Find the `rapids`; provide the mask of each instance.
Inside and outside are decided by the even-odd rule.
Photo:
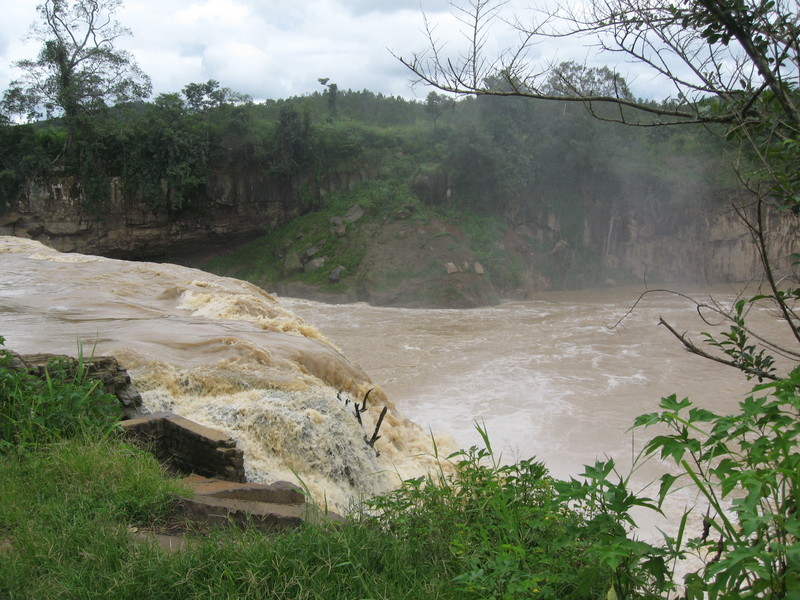
[[[700,319],[692,301],[673,293],[650,292],[632,310],[644,287],[623,287],[591,290],[540,293],[534,300],[508,302],[499,306],[465,310],[427,310],[372,307],[363,304],[334,306],[298,299],[283,299],[284,306],[310,321],[331,336],[349,357],[363,366],[410,419],[434,433],[452,435],[456,448],[483,444],[475,424],[483,426],[502,463],[533,457],[544,462],[552,474],[560,478],[577,477],[587,464],[613,457],[622,475],[626,475],[645,442],[660,432],[654,428],[630,431],[636,415],[657,411],[661,396],[689,397],[695,404],[723,414],[733,412],[754,384],[732,368],[692,355],[659,323],[659,316],[702,346],[702,331],[719,331],[718,320],[709,324]],[[658,528],[673,532],[684,508],[704,501],[688,486],[666,500],[664,520],[649,511],[635,514],[641,535],[659,541]],[[659,486],[647,487],[671,467],[656,459],[638,462],[632,480],[634,488],[654,497]],[[788,340],[779,318],[768,309],[753,309],[747,323],[771,340]],[[737,301],[740,285],[680,289],[689,297],[728,306]]]
[[[674,393],[716,411],[731,411],[753,385],[731,369],[689,354],[667,330],[657,324],[660,316],[681,331],[705,331],[713,329],[699,320],[691,305],[683,298],[668,294],[649,294],[630,315],[625,315],[643,290],[634,287],[542,293],[535,300],[507,302],[499,306],[465,310],[427,310],[372,307],[367,305],[329,305],[298,299],[282,299],[282,304],[329,334],[350,358],[362,365],[409,418],[435,433],[452,435],[460,448],[482,442],[474,425],[485,426],[496,450],[508,459],[536,457],[544,460],[553,474],[564,478],[578,473],[582,466],[606,455],[623,459],[631,454],[632,438],[629,429],[638,414],[655,411],[660,397]],[[733,288],[715,287],[715,299],[729,303],[735,299]],[[695,290],[697,298],[711,290]],[[699,333],[689,336],[700,344]]]
[[[363,304],[333,305],[275,297],[250,284],[174,265],[130,262],[55,252],[33,241],[0,237],[0,330],[8,348],[21,352],[76,353],[79,341],[87,352],[115,355],[130,372],[150,411],[169,410],[230,434],[244,450],[248,477],[256,481],[301,480],[317,498],[341,510],[354,500],[395,486],[401,478],[419,475],[432,465],[432,439],[442,453],[481,442],[474,425],[482,424],[504,462],[534,456],[543,461],[556,477],[576,476],[597,458],[613,457],[623,473],[652,431],[629,431],[635,416],[656,410],[659,398],[674,393],[718,412],[731,412],[753,385],[731,369],[691,355],[657,322],[660,316],[701,344],[700,332],[716,328],[700,320],[690,301],[671,293],[648,294],[629,315],[642,287],[543,293],[535,299],[470,310],[384,309]],[[738,287],[721,286],[680,290],[700,299],[711,294],[724,305],[735,301]],[[769,338],[779,337],[780,321],[766,309],[749,316]],[[357,401],[374,386],[362,428],[337,394]],[[383,405],[390,408],[374,452],[365,442]],[[643,486],[663,472],[664,465],[654,460],[638,472],[635,482]],[[673,515],[696,499],[684,495],[673,498]]]
[[[168,410],[228,433],[244,451],[247,479],[267,483],[282,479],[305,485],[318,501],[344,511],[352,501],[393,487],[403,478],[419,475],[430,461],[431,437],[401,415],[379,387],[318,330],[280,305],[275,298],[251,284],[171,264],[137,263],[76,254],[61,254],[34,241],[0,236],[0,335],[6,338],[6,348],[22,353],[44,352],[77,355],[80,346],[85,354],[115,355],[129,371],[149,413]],[[374,450],[363,439],[371,436],[382,406],[389,406]],[[371,387],[368,410],[361,414],[363,426],[357,422],[351,400],[360,401]]]

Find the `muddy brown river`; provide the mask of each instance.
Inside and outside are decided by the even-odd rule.
[[[115,354],[128,367],[149,411],[170,410],[227,432],[243,446],[249,478],[260,481],[301,477],[316,496],[343,510],[350,501],[396,486],[399,476],[412,477],[431,465],[431,433],[445,450],[480,443],[476,423],[486,428],[496,450],[506,461],[537,456],[559,478],[579,474],[582,465],[610,455],[624,468],[650,432],[633,433],[628,429],[637,415],[655,410],[660,397],[674,393],[692,398],[697,404],[723,412],[733,410],[751,385],[732,369],[689,355],[657,320],[661,317],[700,342],[699,331],[712,329],[699,319],[690,301],[670,293],[650,294],[628,315],[643,288],[633,287],[538,294],[537,298],[470,310],[385,309],[362,304],[330,305],[289,298],[275,298],[252,285],[178,266],[127,262],[55,252],[28,240],[0,237],[0,332],[9,348],[22,352],[76,352],[78,341],[97,354]],[[360,426],[341,397],[356,399],[375,386],[374,405]],[[680,288],[697,298],[713,296],[724,305],[735,301],[736,287],[719,286],[712,288]],[[391,407],[376,452],[364,444],[382,406]],[[763,309],[752,317],[771,336],[780,325],[770,312]],[[636,478],[642,485],[664,467],[653,463]]]

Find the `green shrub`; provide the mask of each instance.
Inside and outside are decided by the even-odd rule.
[[[98,382],[87,378],[87,372],[81,356],[78,361],[77,372],[73,373],[66,362],[54,358],[46,367],[44,379],[31,375],[25,370],[13,368],[11,354],[4,350],[0,352],[0,453],[15,448],[32,447],[78,436],[105,435],[113,429],[120,416],[119,401],[112,395],[103,393]],[[0,346],[4,345],[4,339],[0,336]]]
[[[661,476],[660,501],[680,484],[695,486],[705,502],[683,514],[677,536],[666,538],[667,546],[676,558],[695,554],[704,565],[685,577],[686,597],[690,599],[800,598],[800,521],[796,510],[800,499],[800,422],[797,417],[800,410],[800,367],[796,367],[787,378],[757,386],[732,415],[720,415],[693,405],[687,398],[679,401],[675,395],[662,399],[659,412],[640,416],[635,423],[639,428],[657,424],[667,427],[667,433],[652,438],[646,446],[647,454],[658,454],[676,465],[678,471]],[[704,512],[702,531],[690,538],[685,531],[687,520],[693,510]]]
[[[628,539],[622,522],[605,511],[591,512],[571,506],[571,498],[562,495],[542,463],[527,459],[512,465],[501,465],[492,452],[488,438],[482,430],[486,449],[471,448],[448,457],[449,466],[440,469],[438,474],[406,481],[398,490],[368,501],[367,506],[377,524],[396,537],[398,543],[415,550],[419,561],[442,566],[442,572],[451,578],[460,598],[549,598],[561,600],[571,598],[605,598],[617,580],[636,581],[639,587],[645,587],[646,579],[636,557],[629,561],[609,560],[611,548],[639,543]],[[645,597],[637,592],[632,597]]]

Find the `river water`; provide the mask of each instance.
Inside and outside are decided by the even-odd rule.
[[[648,293],[631,314],[627,314],[644,289],[635,287],[609,289],[543,293],[535,299],[470,310],[426,310],[371,307],[363,304],[338,306],[293,299],[282,299],[283,305],[320,328],[379,383],[404,414],[429,431],[451,435],[459,448],[481,443],[476,423],[487,429],[495,450],[510,460],[534,456],[545,461],[553,474],[562,477],[577,474],[583,465],[608,455],[624,463],[636,445],[629,429],[636,415],[657,410],[659,398],[672,394],[691,397],[697,404],[723,412],[733,410],[751,385],[730,368],[693,356],[658,322],[660,316],[681,331],[709,330],[685,298],[669,293]],[[717,300],[728,304],[736,299],[734,288],[682,289],[700,299],[712,292]]]
[[[666,395],[690,396],[698,405],[724,412],[733,410],[751,385],[729,368],[689,355],[664,327],[656,325],[661,316],[679,331],[710,331],[686,298],[670,293],[650,293],[629,313],[643,289],[634,287],[539,294],[535,299],[470,310],[384,309],[363,304],[329,305],[303,300],[274,297],[249,284],[173,265],[138,263],[58,253],[30,241],[0,237],[0,330],[8,348],[21,352],[75,352],[79,340],[96,354],[114,354],[127,366],[150,411],[170,410],[231,434],[244,450],[248,477],[258,481],[301,478],[316,496],[342,509],[354,499],[385,490],[431,466],[431,432],[442,451],[480,443],[476,423],[486,429],[496,452],[508,461],[536,456],[559,478],[579,474],[583,465],[610,455],[624,468],[649,433],[628,431],[636,415],[657,410],[657,400]],[[702,300],[710,294],[725,305],[735,301],[737,289],[731,287],[680,290]],[[374,450],[365,444],[383,405],[390,410]],[[358,400],[372,387],[371,406],[358,425],[349,400]],[[761,311],[756,318],[768,330],[778,323],[768,311]],[[657,475],[661,465],[655,464],[639,476],[642,482]]]
[[[732,368],[689,354],[665,327],[658,325],[660,317],[701,345],[703,331],[720,331],[720,327],[702,320],[688,296],[703,303],[713,300],[724,308],[737,300],[740,289],[732,286],[680,287],[680,294],[650,291],[640,300],[644,287],[540,293],[534,300],[509,302],[499,306],[467,310],[431,310],[372,307],[364,304],[330,305],[298,299],[281,299],[283,305],[319,327],[372,376],[405,415],[436,436],[452,436],[452,448],[483,444],[476,424],[487,432],[496,456],[505,463],[535,456],[558,478],[578,477],[586,464],[613,457],[621,476],[626,476],[645,442],[660,431],[630,429],[639,414],[657,411],[660,398],[673,394],[689,398],[697,405],[722,413],[733,412],[753,385]],[[658,543],[664,531],[674,535],[683,510],[705,504],[693,488],[685,487],[670,496],[664,504],[665,518],[646,510],[633,510],[640,537]],[[637,463],[630,487],[650,497],[657,497],[658,477],[675,467],[655,458]],[[781,339],[781,322],[768,310],[752,312],[748,321],[773,339]],[[702,507],[689,520],[689,535],[700,534]],[[687,569],[695,563],[690,561],[678,569]]]

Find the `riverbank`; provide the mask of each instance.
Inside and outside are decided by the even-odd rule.
[[[496,305],[503,299],[524,299],[544,290],[617,285],[636,279],[624,270],[604,267],[591,254],[574,251],[566,241],[551,243],[538,239],[529,227],[510,227],[498,217],[469,211],[458,213],[439,210],[416,203],[388,205],[365,194],[349,193],[330,198],[328,206],[320,211],[299,217],[270,235],[226,248],[172,257],[179,262],[218,274],[246,280],[279,295],[334,303],[365,302],[378,306],[441,308],[467,308]]]
[[[365,302],[371,305],[422,308],[468,308],[497,305],[503,300],[528,300],[545,291],[608,288],[637,283],[651,287],[674,283],[702,285],[725,284],[759,279],[761,264],[744,222],[730,208],[734,195],[681,209],[678,219],[669,207],[628,206],[608,212],[598,203],[568,230],[560,217],[544,214],[537,219],[515,223],[497,214],[468,207],[449,208],[445,205],[427,205],[408,194],[393,196],[390,190],[403,190],[404,178],[398,174],[386,181],[372,180],[356,184],[349,190],[328,194],[323,205],[277,228],[268,235],[243,242],[232,239],[225,249],[212,247],[166,258],[218,274],[243,279],[279,295],[335,303]],[[787,257],[797,250],[797,224],[784,215],[772,215],[770,243],[774,256]],[[783,257],[772,265],[782,274],[790,265]]]
[[[167,478],[152,458],[112,439],[94,440],[78,439],[40,448],[30,453],[0,455],[0,596],[20,600],[96,597],[166,599],[266,598],[348,600],[356,597],[424,599],[483,599],[494,593],[557,599],[571,597],[580,589],[582,598],[606,598],[610,569],[588,558],[601,550],[595,544],[604,533],[577,515],[546,502],[549,484],[538,467],[522,468],[513,487],[495,485],[511,473],[465,466],[460,481],[469,485],[458,490],[452,483],[435,477],[424,490],[417,483],[371,504],[375,517],[365,519],[356,511],[344,524],[312,525],[288,532],[270,534],[248,526],[207,530],[174,520],[172,509],[178,496],[187,494],[174,479]],[[171,530],[190,536],[191,541],[174,551],[137,534]],[[477,573],[478,565],[489,563],[491,569]],[[482,511],[469,510],[478,503]]]

